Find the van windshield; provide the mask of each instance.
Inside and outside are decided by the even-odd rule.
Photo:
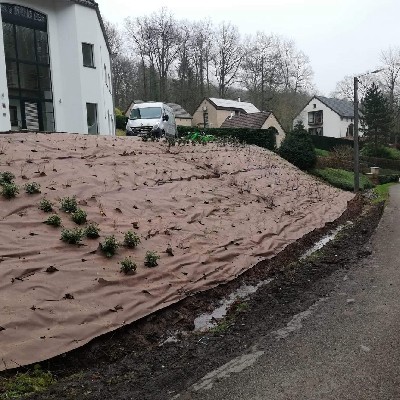
[[[150,107],[146,108],[134,108],[131,113],[130,118],[131,120],[142,119],[157,119],[161,118],[162,111],[160,107]]]

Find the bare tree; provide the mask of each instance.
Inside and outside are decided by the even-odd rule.
[[[179,51],[180,39],[178,24],[171,14],[164,8],[157,12],[152,14],[148,17],[139,17],[133,20],[131,19],[126,20],[126,24],[127,35],[132,41],[132,49],[141,57],[144,72],[147,65],[150,69],[150,74],[157,70],[159,89],[158,98],[164,101],[168,100],[168,96],[167,85],[169,73]]]
[[[244,54],[243,48],[239,32],[237,27],[228,23],[223,22],[220,26],[215,35],[215,52],[213,56],[213,60],[215,71],[215,75],[218,83],[219,95],[222,98],[226,97],[227,89],[239,79],[238,73]]]

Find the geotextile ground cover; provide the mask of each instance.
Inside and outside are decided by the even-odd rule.
[[[0,136],[0,173],[11,172],[15,177],[14,182],[20,189],[16,198],[0,198],[0,360],[0,370],[15,368],[50,358],[81,346],[96,337],[131,323],[194,294],[233,280],[264,259],[270,259],[296,240],[341,216],[354,196],[317,181],[267,150],[252,146],[221,144],[171,146],[167,143],[143,142],[136,138],[86,136],[59,134],[16,134]],[[85,224],[77,225],[69,213],[61,210],[61,199],[76,199],[77,205],[100,230],[98,239],[81,238],[76,245],[60,241],[62,230],[85,230]],[[54,214],[60,216],[62,228],[43,223],[50,216],[38,207],[44,198],[54,205]],[[101,244],[112,235],[120,246],[107,258]],[[130,256],[137,266],[135,273],[122,274],[120,262]],[[122,245],[127,231],[135,232],[141,242],[133,248]],[[33,182],[39,185],[41,193],[27,194],[23,186]],[[151,269],[146,261],[148,251],[160,257]]]

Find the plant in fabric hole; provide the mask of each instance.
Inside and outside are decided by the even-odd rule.
[[[151,268],[158,266],[158,261],[160,258],[160,256],[155,252],[151,251],[147,251],[145,257],[145,266]]]
[[[110,258],[115,255],[117,248],[118,250],[119,244],[114,235],[110,236],[109,236],[104,239],[103,243],[99,244],[102,251],[105,255],[106,257]]]
[[[31,194],[36,194],[41,193],[40,186],[39,184],[35,182],[30,182],[32,183],[28,183],[24,186],[26,193]]]
[[[53,214],[55,215],[50,216],[44,223],[48,225],[56,227],[60,227],[61,225],[61,219],[57,214]]]
[[[131,231],[129,231],[125,233],[124,240],[124,244],[126,247],[133,248],[137,247],[141,240],[137,234]]]
[[[19,190],[18,186],[13,183],[5,183],[2,185],[2,189],[1,191],[4,198],[10,199],[16,197],[16,196],[19,192]]]
[[[15,180],[15,175],[12,173],[8,171],[0,173],[0,185],[9,184],[13,183],[14,178]]]
[[[85,234],[88,238],[93,239],[95,239],[99,237],[100,228],[99,228],[98,224],[94,223],[89,223],[85,229]]]
[[[75,197],[69,198],[71,197],[65,197],[60,200],[61,208],[64,211],[68,213],[73,213],[77,211],[78,205],[77,207],[77,202]]]
[[[83,210],[79,208],[72,214],[72,221],[79,225],[85,224],[87,220],[87,213]]]
[[[53,210],[53,205],[50,201],[46,199],[42,199],[39,204],[39,209],[45,212],[52,212]]]
[[[16,399],[24,397],[24,398],[28,395],[40,392],[47,390],[50,386],[56,382],[56,381],[50,372],[43,371],[39,365],[35,365],[34,370],[24,373],[18,373],[14,376],[9,378],[5,377],[0,378],[0,399]]]
[[[131,274],[135,272],[136,272],[137,266],[135,262],[130,258],[132,257],[126,257],[125,259],[120,262],[121,266],[120,271],[125,274]]]
[[[83,232],[80,228],[77,228],[73,229],[63,229],[61,233],[61,240],[67,243],[72,244],[79,244],[83,237]]]

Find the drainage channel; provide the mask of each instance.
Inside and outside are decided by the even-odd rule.
[[[235,291],[231,293],[228,297],[220,301],[219,306],[209,313],[202,314],[197,317],[194,322],[195,327],[194,332],[205,332],[217,326],[220,321],[225,318],[230,307],[238,300],[245,300],[251,295],[257,292],[260,288],[266,286],[274,280],[272,278],[261,282],[256,285],[243,285]],[[353,225],[352,221],[347,221],[345,224],[341,225],[328,233],[319,240],[299,258],[303,260],[320,250],[327,244],[336,238],[339,233],[349,226]],[[168,343],[179,342],[178,334],[176,334],[167,338],[161,345]]]

